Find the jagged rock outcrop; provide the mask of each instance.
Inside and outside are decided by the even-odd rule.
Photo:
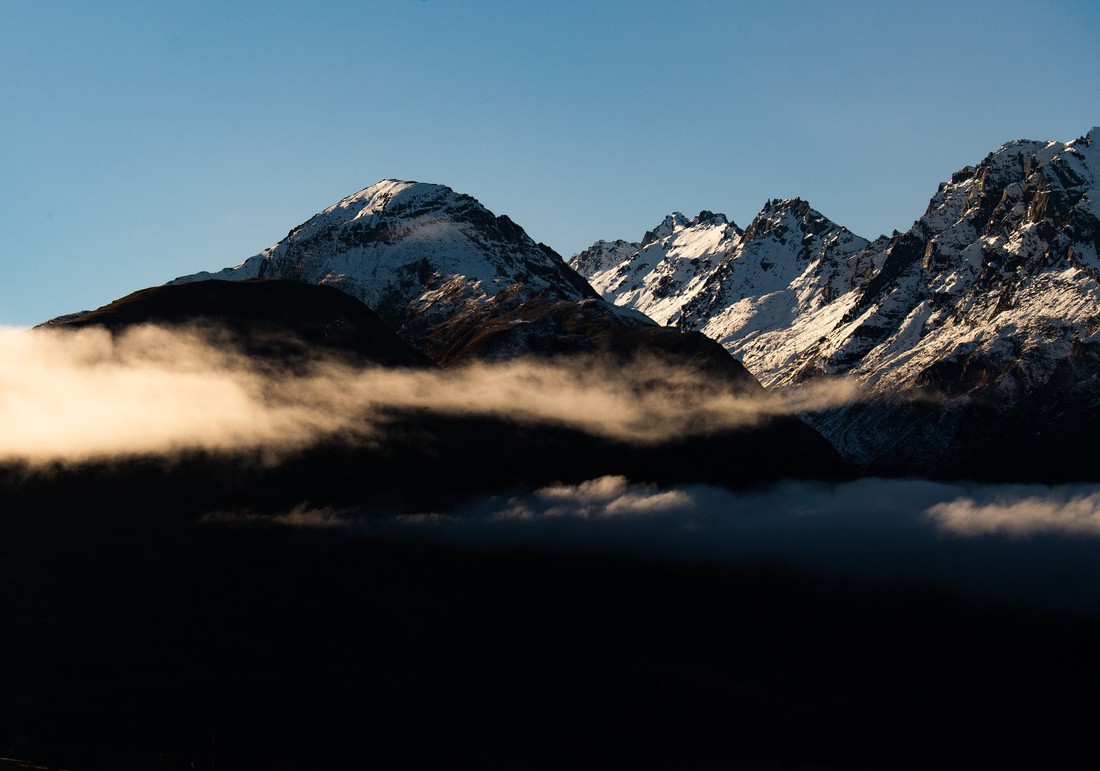
[[[661,224],[646,233],[641,242],[599,242],[572,259],[570,264],[589,281],[605,300],[642,312],[661,324],[677,324],[685,304],[697,295],[715,270],[735,253],[742,241],[743,232],[722,215],[704,211],[690,219],[677,212],[667,216]]]

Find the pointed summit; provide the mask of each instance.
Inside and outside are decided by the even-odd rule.
[[[691,219],[679,212],[672,212],[656,227],[646,233],[641,242],[599,242],[571,258],[570,265],[588,280],[604,299],[642,312],[660,324],[678,324],[682,305],[702,287],[702,283],[718,264],[725,260],[741,241],[742,231],[723,214],[704,210]]]
[[[555,299],[574,300],[596,297],[591,288],[550,249],[535,242],[508,217],[495,215],[470,196],[458,193],[445,186],[390,179],[381,181],[348,196],[292,230],[285,239],[233,268],[181,277],[173,283],[208,279],[281,278],[337,287],[364,302],[394,327],[422,326],[466,303],[483,303],[506,287],[518,286],[519,297],[547,296]]]
[[[745,231],[745,241],[750,242],[769,235],[783,240],[790,232],[793,237],[802,239],[811,238],[833,231],[846,230],[811,207],[807,201],[797,197],[788,199],[769,199]]]
[[[677,230],[687,227],[692,223],[681,212],[673,212],[664,218],[661,224],[651,230],[646,232],[641,242],[641,247],[643,248],[655,242],[669,237]]]
[[[825,217],[800,198],[769,200],[744,232],[723,215],[704,210],[692,220],[674,212],[646,236],[632,253],[627,243],[613,251],[600,243],[574,257],[571,263],[608,300],[644,312],[659,323],[701,330],[721,341],[729,339],[730,329],[714,327],[712,321],[716,316],[736,324],[772,325],[781,322],[771,312],[781,304],[785,309],[783,317],[820,304],[846,290],[851,278],[848,258],[868,243]],[[729,310],[749,296],[769,295],[768,312],[758,316],[753,309],[735,313]]]

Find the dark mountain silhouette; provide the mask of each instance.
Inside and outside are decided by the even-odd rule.
[[[654,483],[705,482],[741,488],[787,477],[845,479],[851,473],[824,439],[794,418],[779,417],[737,430],[709,430],[640,445],[550,423],[479,415],[451,415],[430,411],[389,409],[386,414],[386,432],[366,443],[337,437],[290,455],[274,467],[197,452],[184,453],[156,476],[155,490],[175,483],[181,488],[173,504],[196,510],[227,506],[273,511],[301,503],[346,505],[370,502],[406,509],[519,486],[529,488],[557,482],[574,482],[609,474]],[[145,289],[93,312],[48,324],[55,330],[102,325],[116,332],[141,324],[200,326],[216,341],[235,345],[276,371],[292,372],[319,356],[333,354],[343,361],[366,365],[436,367],[431,361],[405,344],[362,303],[334,289],[289,281],[254,280],[237,282],[203,281]],[[484,316],[470,312],[425,333],[431,350],[452,350],[440,360],[453,366],[498,357],[502,345],[510,354],[558,355],[557,366],[571,367],[571,355],[590,354],[619,357],[625,362],[638,354],[654,357],[653,385],[661,383],[662,367],[724,382],[733,390],[760,389],[750,375],[720,347],[700,335],[687,335],[646,324],[625,324],[603,304],[533,301],[502,309],[503,296],[483,305]],[[107,471],[111,464],[92,464],[55,472],[70,479],[58,492],[99,484],[134,497],[146,486],[140,479],[160,462],[150,460]],[[517,350],[509,329],[542,330]],[[43,501],[56,494],[48,484],[36,493]]]
[[[61,318],[42,325],[51,328],[80,328],[98,325],[117,332],[139,324],[155,324],[168,327],[197,326],[228,335],[224,343],[240,347],[246,354],[289,366],[298,366],[318,356],[334,356],[353,364],[401,367],[432,367],[432,361],[402,341],[376,314],[360,302],[334,288],[309,286],[291,281],[257,280],[238,282],[212,280],[150,288],[133,293],[94,311]]]

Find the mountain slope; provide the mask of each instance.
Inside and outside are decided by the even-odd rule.
[[[522,229],[505,216],[495,216],[474,199],[440,185],[386,179],[349,196],[292,230],[283,240],[237,266],[212,273],[204,272],[177,278],[173,284],[212,278],[235,280],[254,278],[278,278],[336,287],[365,303],[389,324],[412,339],[428,324],[485,302],[505,287],[520,285],[523,298],[542,295],[571,300],[596,297],[591,288],[550,249],[531,240]]]
[[[977,437],[990,426],[1028,425],[1028,437],[1041,430],[1039,422],[1064,421],[1067,427],[1090,417],[1097,400],[1090,386],[1098,371],[1097,334],[1100,329],[1100,164],[1096,147],[1100,129],[1069,143],[1013,141],[942,184],[922,217],[907,231],[867,243],[829,222],[800,201],[770,202],[731,250],[716,249],[697,258],[711,267],[704,281],[695,276],[662,286],[663,319],[705,332],[736,354],[765,385],[788,385],[826,376],[856,377],[878,401],[815,417],[815,423],[849,457],[871,470],[958,475],[975,459]],[[617,266],[578,254],[571,262],[604,288],[606,298],[628,305],[653,301],[599,280],[643,261],[644,247]],[[1032,418],[1012,417],[1017,406]],[[916,392],[936,401],[912,401]],[[1043,408],[1034,400],[1044,393]]]
[[[675,212],[637,244],[622,244],[614,254],[622,261],[615,265],[606,242],[600,242],[571,259],[571,265],[588,278],[605,299],[645,312],[659,322],[702,331],[735,353],[766,386],[774,379],[773,373],[790,362],[806,339],[820,337],[816,313],[848,290],[859,267],[851,258],[868,243],[822,216],[801,199],[770,201],[744,232],[721,215],[704,212],[690,220]]]
[[[741,246],[743,232],[722,215],[705,211],[690,220],[678,212],[670,213],[659,226],[645,234],[641,242],[599,242],[571,260],[570,265],[588,279],[592,285],[605,299],[642,312],[661,324],[676,323],[685,302],[695,297],[711,274]]]
[[[75,329],[100,325],[117,332],[142,323],[173,327],[191,326],[230,336],[228,341],[250,356],[274,360],[285,368],[297,367],[319,357],[337,357],[355,365],[433,368],[435,363],[401,340],[371,309],[333,287],[314,287],[290,281],[250,279],[241,281],[206,280],[140,290],[97,310],[50,321],[41,326],[56,329]]]
[[[279,278],[335,287],[371,306],[403,339],[441,364],[511,358],[522,355],[600,354],[618,356],[617,346],[633,355],[654,354],[694,369],[700,349],[686,337],[659,327],[644,314],[607,303],[550,249],[534,243],[519,226],[486,210],[475,199],[439,185],[384,180],[340,201],[291,231],[285,240],[236,266],[216,273],[200,273],[175,279],[170,285],[186,284],[212,277],[233,280]],[[708,370],[749,389],[758,386],[741,364],[716,349],[708,352]],[[720,228],[725,219],[718,217],[711,223]],[[620,346],[612,341],[630,339]]]
[[[699,422],[642,436],[612,431],[540,407],[543,403],[565,400],[568,413],[592,411],[583,399],[595,399],[607,409],[633,411],[619,379],[640,379],[632,359],[646,356],[645,382],[638,387],[674,400],[698,388],[716,388],[759,397],[760,386],[720,346],[699,334],[686,335],[654,325],[624,326],[604,302],[536,299],[495,308],[507,291],[482,306],[484,314],[455,316],[456,337],[469,333],[462,355],[446,363],[468,364],[526,354],[554,357],[521,371],[517,388],[507,373],[488,367],[443,374],[432,361],[405,343],[363,304],[334,288],[281,280],[207,281],[147,288],[93,312],[43,325],[54,335],[99,326],[116,333],[151,324],[185,329],[221,349],[238,348],[249,360],[232,359],[232,367],[263,378],[245,389],[257,399],[309,399],[304,389],[318,377],[329,378],[329,389],[352,390],[367,371],[385,367],[388,377],[365,381],[370,388],[349,405],[324,395],[321,409],[341,411],[340,429],[320,433],[261,464],[249,460],[250,444],[224,443],[224,451],[201,451],[181,440],[168,448],[173,461],[163,465],[155,452],[117,463],[92,455],[74,464],[64,485],[51,476],[30,499],[47,510],[79,504],[67,497],[77,488],[137,509],[169,496],[172,510],[287,509],[307,501],[314,505],[381,504],[383,511],[451,503],[472,496],[612,475],[662,484],[704,482],[739,487],[790,477],[844,479],[852,472],[823,438],[795,418],[781,416],[719,426]],[[512,350],[510,331],[519,328],[551,331]],[[636,409],[637,420],[660,420],[660,410]],[[426,392],[425,401],[407,402],[400,390]],[[503,397],[486,396],[485,390],[504,389],[510,399],[500,407]],[[392,371],[396,366],[428,371],[397,376]],[[0,487],[10,471],[0,461]],[[347,367],[326,366],[333,356]]]
[[[851,307],[810,357],[812,369],[856,375],[883,389],[931,385],[956,393],[992,386],[1009,400],[1046,382],[1076,340],[1094,335],[1100,320],[1100,289],[1097,257],[1100,189],[1097,179],[1100,166],[1093,140],[1100,137],[1095,128],[1090,136],[1068,144],[1013,141],[974,166],[962,170],[941,186],[925,213],[908,232],[877,240],[860,257],[878,268],[850,295]]]

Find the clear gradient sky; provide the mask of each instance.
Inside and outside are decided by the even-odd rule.
[[[668,212],[722,211],[744,227],[768,198],[802,196],[828,217],[867,237],[909,227],[943,179],[1012,138],[1071,140],[1100,123],[1100,2],[1093,0],[1030,2],[734,2],[398,0],[323,3],[0,0],[0,325],[31,325],[65,312],[94,307],[177,275],[235,264],[277,241],[317,210],[388,176],[447,184],[513,220],[567,257],[600,238],[639,238]]]

